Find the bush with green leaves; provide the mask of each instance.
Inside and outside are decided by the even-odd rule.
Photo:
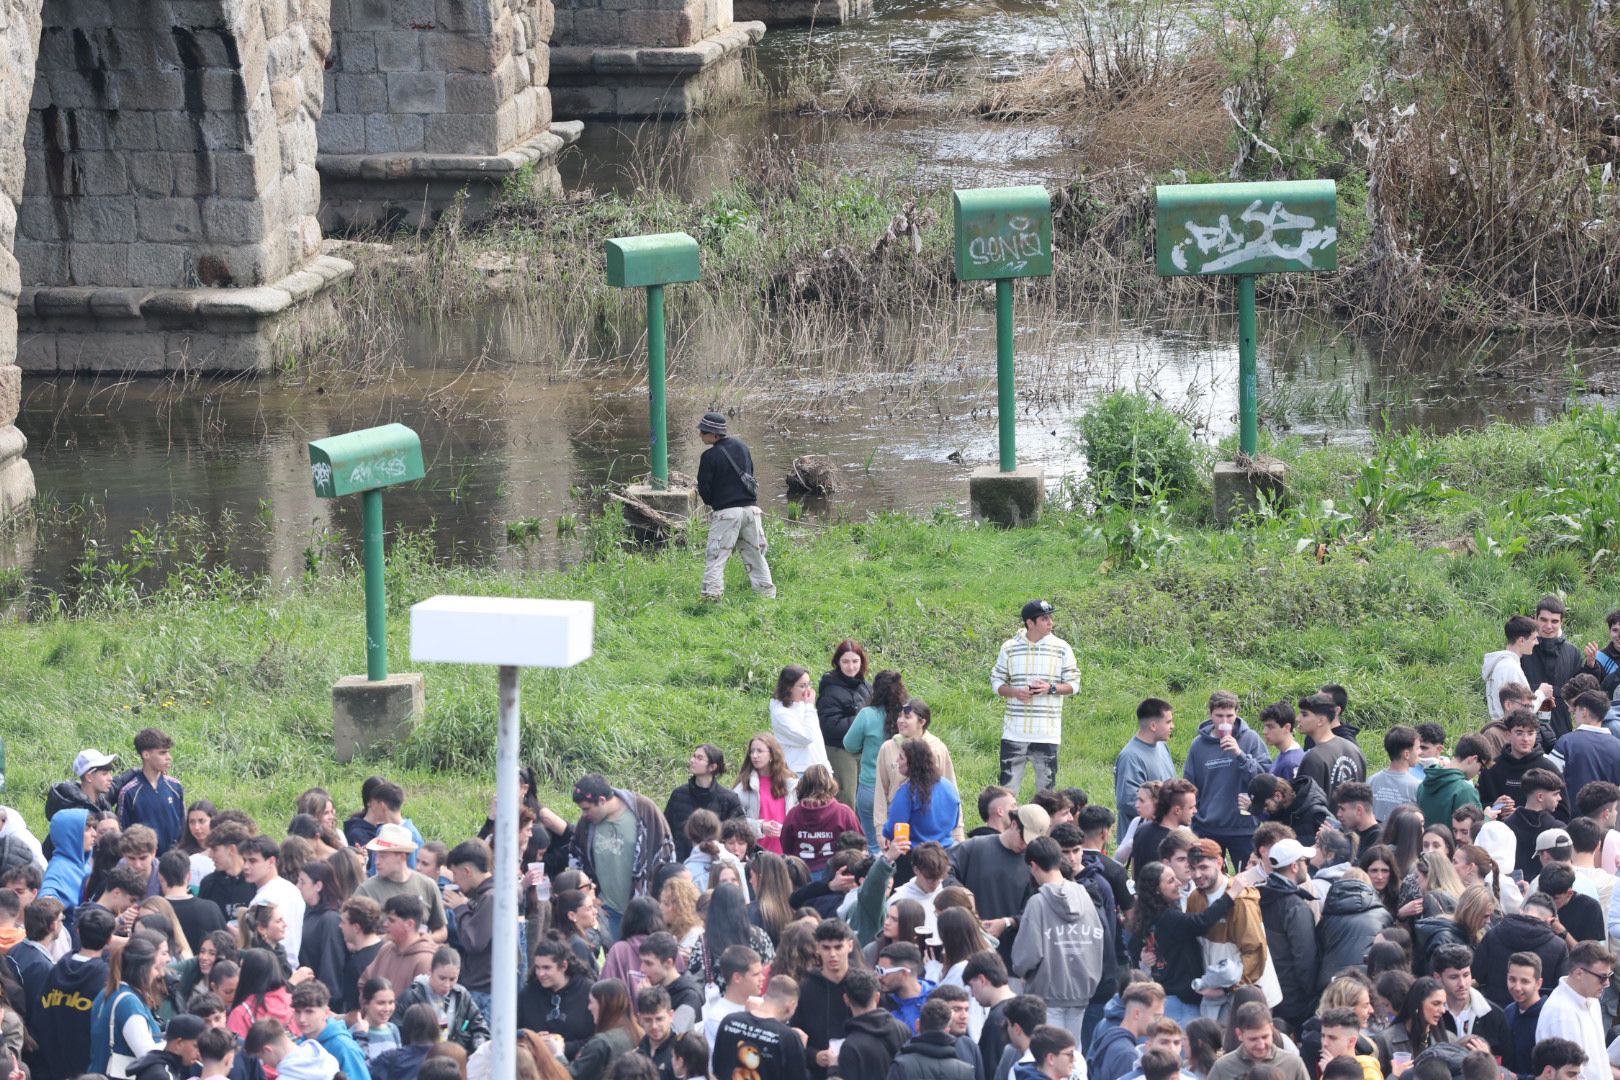
[[[1205,452],[1195,439],[1186,418],[1153,398],[1140,392],[1116,391],[1097,400],[1085,411],[1077,423],[1081,446],[1088,465],[1087,493],[1096,504],[1143,505],[1159,499],[1173,499],[1196,489]]]

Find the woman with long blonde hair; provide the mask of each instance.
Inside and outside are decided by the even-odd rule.
[[[692,882],[684,878],[672,878],[666,882],[660,895],[660,906],[667,929],[676,938],[681,950],[681,962],[683,967],[689,961],[692,950],[703,931],[703,921],[698,913],[697,908],[700,892]]]

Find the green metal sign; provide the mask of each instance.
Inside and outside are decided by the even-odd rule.
[[[387,636],[384,573],[382,488],[425,477],[420,439],[416,432],[401,424],[389,424],[314,441],[309,444],[312,479],[316,496],[330,499],[356,493],[362,496],[362,546],[366,611],[367,678],[375,683],[388,677],[386,642]]]
[[[698,280],[700,273],[700,251],[697,241],[686,233],[667,233],[610,239],[606,241],[607,271],[608,284],[615,287],[645,287]]]
[[[1052,275],[1053,266],[1052,212],[1049,193],[1043,186],[1023,186],[953,191],[953,212],[955,228],[955,271],[960,281],[991,280]]]
[[[423,478],[425,470],[419,435],[402,424],[389,424],[314,441],[308,445],[315,496],[334,498]]]
[[[1262,273],[1331,271],[1337,269],[1337,216],[1336,187],[1333,180],[1159,186],[1156,191],[1157,272],[1162,276],[1221,275],[1249,275]]]

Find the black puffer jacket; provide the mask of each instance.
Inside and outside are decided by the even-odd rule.
[[[843,1080],[857,1080],[862,1077],[885,1077],[895,1057],[912,1035],[907,1026],[894,1018],[887,1010],[879,1008],[850,1018],[847,1024],[845,1040],[839,1052],[837,1068],[831,1073]]]
[[[1466,945],[1467,941],[1451,915],[1426,915],[1417,920],[1413,937],[1413,970],[1420,977],[1432,974],[1432,962],[1435,951],[1446,945],[1457,944]]]
[[[1392,925],[1393,918],[1369,883],[1352,879],[1340,879],[1331,886],[1324,900],[1322,914],[1316,930],[1319,959],[1317,991],[1324,989],[1335,973],[1347,967],[1364,963],[1367,949],[1378,932]]]
[[[1286,878],[1274,872],[1259,887],[1261,912],[1269,950],[1284,998],[1273,1013],[1289,1022],[1295,1030],[1314,1012],[1317,995],[1317,946],[1313,916],[1304,893]]]
[[[1561,936],[1554,932],[1549,924],[1538,918],[1519,913],[1508,915],[1485,933],[1475,952],[1473,967],[1475,985],[1494,1003],[1504,1008],[1510,1001],[1505,982],[1509,957],[1515,952],[1529,952],[1541,957],[1543,986],[1556,986],[1558,979],[1567,972],[1568,948]]]
[[[832,670],[823,674],[819,684],[816,707],[822,733],[827,746],[842,748],[844,738],[856,714],[868,703],[871,693],[871,684],[863,679],[851,679],[838,670]]]
[[[916,1036],[901,1049],[895,1058],[888,1074],[888,1080],[974,1080],[975,1074],[974,1067],[956,1056],[955,1039],[945,1032],[935,1031]]]

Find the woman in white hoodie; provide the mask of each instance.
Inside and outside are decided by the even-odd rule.
[[[815,706],[815,692],[808,669],[799,665],[788,665],[780,673],[775,693],[769,708],[772,730],[782,747],[788,768],[801,777],[811,765],[830,766]]]

